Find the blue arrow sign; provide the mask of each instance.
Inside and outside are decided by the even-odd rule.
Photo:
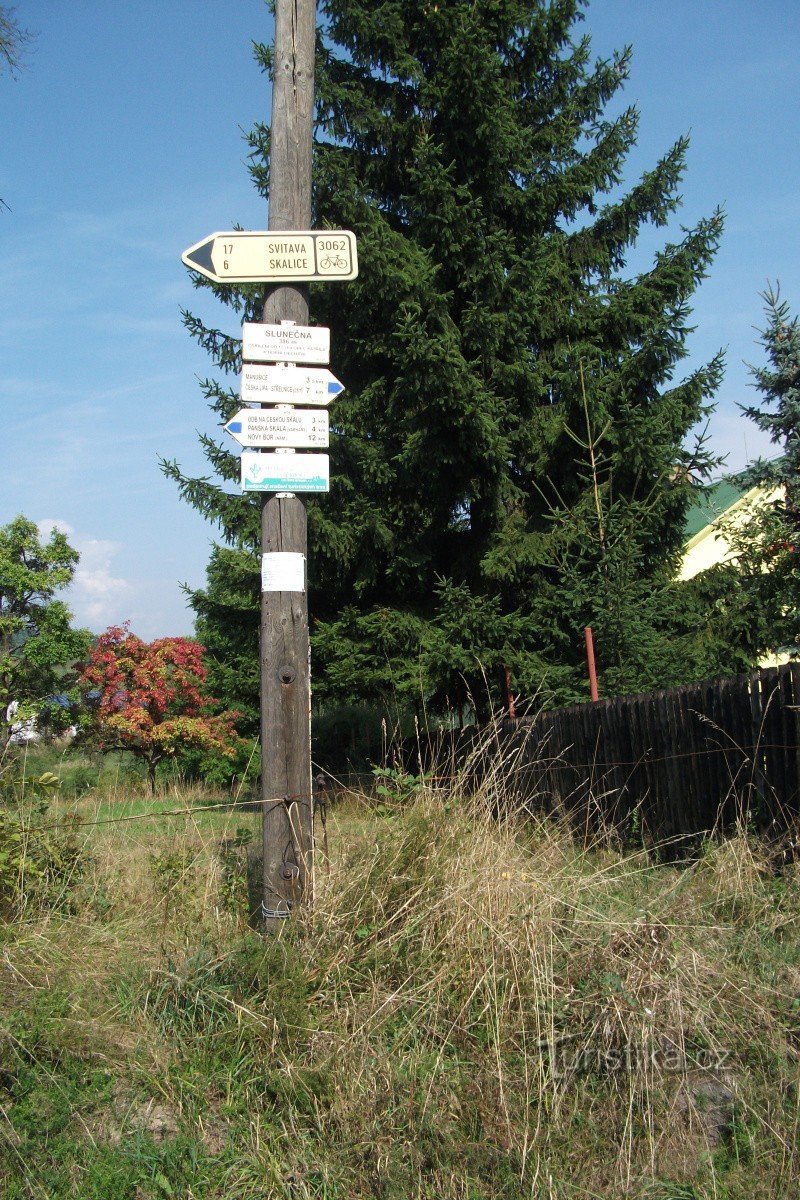
[[[244,447],[254,447],[323,448],[329,445],[329,417],[326,409],[266,408],[243,408],[223,427]]]
[[[326,406],[347,389],[327,368],[315,367],[297,367],[244,363],[242,368],[241,387],[241,400],[246,403],[275,404],[279,403]]]

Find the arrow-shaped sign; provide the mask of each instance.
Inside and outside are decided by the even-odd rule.
[[[262,365],[245,363],[242,368],[241,381],[241,400],[246,403],[278,403],[327,405],[345,390],[344,386],[327,368]]]
[[[271,409],[241,409],[223,428],[244,447],[289,447],[294,448],[327,447],[329,443],[329,424],[327,411],[313,410]]]
[[[350,230],[269,232],[243,231],[216,232],[190,247],[182,255],[183,264],[216,282],[225,283],[352,280],[358,275],[356,237]]]

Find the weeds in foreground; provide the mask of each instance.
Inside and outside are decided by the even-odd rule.
[[[48,820],[51,804],[58,791],[58,778],[51,772],[27,773],[25,762],[9,756],[0,759],[0,922],[22,917],[25,911],[62,908],[68,904],[73,885],[81,878],[85,864],[83,842],[76,834],[68,814],[63,814],[57,823]]]
[[[249,832],[240,813],[224,822],[203,816],[185,823],[98,828],[76,912],[7,925],[0,977],[0,1129],[9,1153],[0,1157],[0,1180],[8,1197],[302,1197],[455,1200],[521,1197],[763,1198],[790,1195],[797,1176],[800,906],[796,867],[776,873],[758,844],[744,835],[706,845],[696,861],[680,866],[657,864],[646,854],[576,846],[568,829],[551,820],[496,820],[496,791],[484,802],[417,789],[398,804],[381,795],[379,811],[356,797],[330,814],[330,871],[319,872],[316,907],[266,942],[245,924],[242,856]]]

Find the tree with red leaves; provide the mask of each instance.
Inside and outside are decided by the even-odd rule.
[[[184,748],[195,747],[233,757],[238,739],[233,726],[234,713],[211,714],[210,707],[214,702],[203,692],[206,676],[202,646],[193,640],[178,637],[162,638],[146,644],[126,626],[111,626],[99,637],[82,675],[83,686],[100,694],[92,705],[93,715],[90,737],[103,752],[124,749],[146,762],[151,793],[155,791],[156,773],[159,762]]]

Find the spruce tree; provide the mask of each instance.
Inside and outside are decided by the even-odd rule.
[[[741,406],[743,413],[768,435],[780,453],[770,459],[759,458],[738,476],[740,484],[761,489],[761,498],[752,505],[746,521],[729,525],[724,531],[734,550],[733,566],[721,573],[719,607],[728,620],[729,629],[754,662],[771,652],[788,650],[796,657],[800,652],[800,323],[777,288],[769,288],[762,294],[768,323],[760,338],[767,357],[767,365],[750,367],[761,400],[760,404]]]
[[[674,375],[686,351],[691,296],[712,260],[722,225],[718,212],[663,247],[647,272],[632,275],[625,266],[643,225],[665,226],[677,209],[688,141],[681,137],[637,183],[623,189],[625,161],[636,140],[638,116],[633,106],[605,115],[627,76],[630,50],[593,62],[588,35],[578,36],[582,0],[385,0],[323,0],[318,62],[314,208],[317,227],[350,227],[358,233],[361,274],[353,284],[312,288],[313,319],[331,328],[332,367],[348,387],[332,408],[331,494],[309,503],[310,602],[317,697],[422,696],[436,704],[501,697],[507,668],[517,692],[570,699],[583,694],[583,625],[597,627],[599,662],[615,689],[664,679],[668,622],[651,601],[674,574],[686,509],[710,461],[702,446],[686,449],[687,435],[706,410],[722,369],[719,358],[681,380]],[[185,478],[175,464],[166,464],[188,499],[220,524],[227,540],[254,548],[255,520],[247,500],[223,495],[213,482]],[[237,367],[236,341],[187,318],[188,325],[222,367]],[[269,147],[266,128],[251,134],[255,183],[266,191]],[[237,476],[234,455],[206,438],[209,463],[227,480]],[[221,418],[231,414],[236,394],[210,381],[205,392]],[[217,291],[238,312],[256,312],[256,289]],[[215,600],[213,578],[197,605]]]
[[[206,651],[205,662],[209,693],[215,697],[220,709],[237,711],[237,727],[249,736],[258,736],[259,716],[258,621],[254,619],[259,605],[260,571],[256,555],[245,550],[214,546],[207,570],[207,588],[193,593],[192,600],[196,615],[195,630],[197,639]]]
[[[742,482],[748,485],[781,490],[778,509],[796,550],[800,541],[800,323],[797,316],[792,317],[789,302],[781,300],[779,288],[770,287],[762,295],[767,317],[767,328],[763,331],[761,340],[768,359],[767,367],[751,367],[757,389],[763,397],[760,405],[740,406],[744,414],[764,432],[768,433],[771,441],[780,450],[778,456],[768,460],[760,458],[742,474]]]

